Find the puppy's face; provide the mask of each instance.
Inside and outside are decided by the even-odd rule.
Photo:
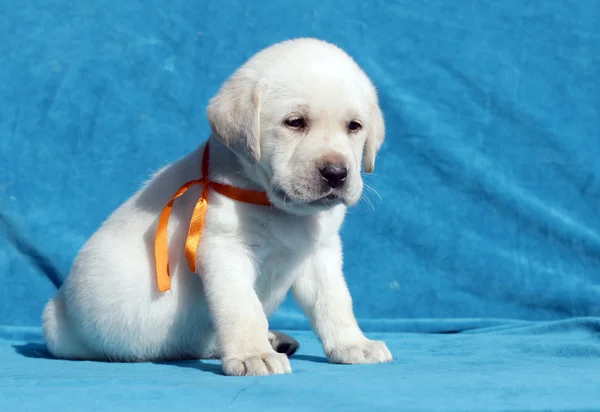
[[[289,212],[303,214],[317,212],[340,204],[353,205],[359,200],[362,192],[361,162],[367,173],[373,170],[375,154],[383,141],[384,127],[375,90],[370,81],[351,58],[335,46],[316,40],[304,39],[280,43],[259,53],[235,73],[211,102],[208,112],[213,131],[219,137],[246,162],[274,205]]]
[[[285,82],[267,89],[261,107],[261,156],[260,160],[262,183],[274,204],[287,209],[318,210],[340,204],[353,205],[359,200],[363,186],[361,175],[361,161],[370,123],[369,107],[359,87],[344,84],[333,77],[323,76],[319,79],[319,73],[305,73],[293,82]]]

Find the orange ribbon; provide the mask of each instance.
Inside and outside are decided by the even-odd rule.
[[[184,194],[187,190],[195,185],[203,185],[203,191],[193,211],[185,246],[185,255],[190,271],[196,274],[196,254],[204,226],[208,202],[208,193],[210,188],[225,196],[238,201],[251,204],[267,206],[271,205],[266,193],[238,188],[210,181],[208,177],[209,163],[209,144],[206,143],[203,155],[201,168],[202,178],[198,180],[193,180],[186,183],[176,192],[161,212],[158,224],[155,241],[155,256],[158,287],[161,292],[169,290],[171,285],[168,258],[168,222],[175,200]]]

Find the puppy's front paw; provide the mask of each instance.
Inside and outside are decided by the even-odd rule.
[[[391,353],[384,342],[380,341],[373,341],[365,339],[362,343],[345,346],[340,346],[333,349],[327,354],[328,358],[332,363],[345,364],[369,364],[389,362],[392,361],[392,357]]]
[[[282,374],[287,374],[292,372],[288,357],[284,354],[274,352],[272,353],[264,353],[238,357],[227,357],[223,359],[223,370],[226,375],[231,376],[262,376]]]

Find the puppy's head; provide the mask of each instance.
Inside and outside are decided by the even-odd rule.
[[[208,108],[208,118],[214,134],[239,156],[253,176],[262,186],[275,206],[293,213],[313,213],[339,204],[354,205],[359,200],[362,191],[361,164],[366,173],[373,172],[376,154],[384,139],[384,122],[374,86],[350,56],[334,45],[316,39],[296,39],[277,44],[259,52],[234,73],[211,101]]]

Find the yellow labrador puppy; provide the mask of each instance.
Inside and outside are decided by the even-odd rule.
[[[368,174],[374,169],[375,156],[384,139],[384,123],[373,84],[352,58],[336,46],[316,39],[297,39],[276,44],[256,54],[230,77],[209,104],[208,117],[212,130],[211,138],[194,152],[160,170],[149,182],[114,212],[81,249],[64,284],[43,311],[43,330],[49,351],[57,358],[128,361],[146,361],[188,358],[221,358],[226,375],[261,375],[291,373],[286,353],[291,351],[286,336],[269,332],[267,317],[273,313],[290,289],[321,341],[329,361],[336,363],[376,363],[393,359],[384,342],[368,340],[361,331],[353,313],[351,298],[342,271],[342,248],[339,233],[347,207],[358,203],[363,187],[360,164]],[[203,230],[196,254],[198,268],[195,274],[186,265],[186,242],[189,224],[204,187],[199,184],[191,188],[174,203],[168,231],[168,255],[170,262],[170,288],[159,290],[155,257],[155,239],[159,215],[178,188],[189,181],[201,179],[204,149],[208,143],[209,181],[264,194],[271,206],[243,202],[210,189]]]

